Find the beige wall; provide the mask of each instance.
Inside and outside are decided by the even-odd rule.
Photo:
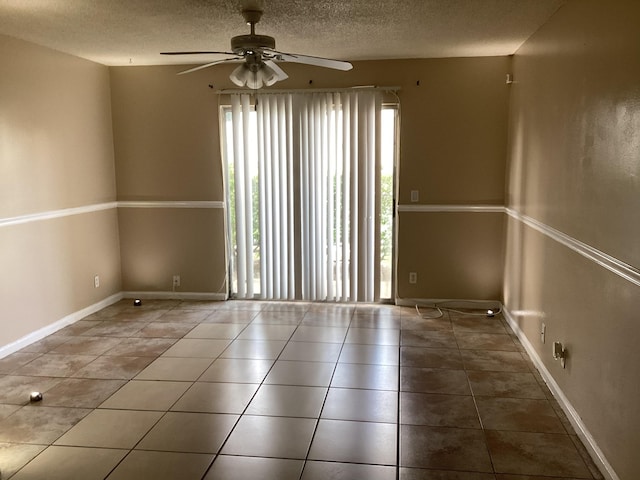
[[[116,293],[121,290],[117,214],[114,208],[45,220],[24,217],[64,209],[86,207],[115,201],[115,182],[108,68],[99,65],[0,35],[0,63],[2,67],[0,78],[0,266],[0,348]],[[101,286],[96,290],[92,284],[97,273],[101,278]],[[10,224],[7,219],[22,221]]]
[[[420,205],[503,205],[506,148],[508,87],[504,81],[510,67],[509,57],[493,58],[356,62],[352,72],[339,72],[292,64],[284,66],[291,79],[277,84],[276,88],[322,88],[368,85],[399,86],[402,106],[401,151],[399,170],[399,202],[408,205],[411,190],[420,190]],[[176,76],[181,66],[110,68],[111,73],[118,199],[130,201],[224,201],[218,131],[218,89],[234,88],[227,76],[236,65],[221,65],[184,76]],[[401,274],[398,289],[399,297],[426,298],[500,298],[502,282],[503,220],[501,215],[478,213],[447,213],[414,212],[400,214],[398,270]],[[215,214],[213,225],[197,221],[183,221],[180,238],[151,238],[141,228],[129,229],[121,220],[123,280],[126,290],[166,291],[171,272],[189,279],[190,292],[217,292],[224,268],[223,216]],[[150,240],[163,278],[151,279],[130,261],[143,256]],[[155,208],[153,213],[154,231],[168,231],[181,215],[194,215],[183,210]],[[127,210],[127,226],[150,220],[143,207]],[[196,256],[175,256],[175,246],[197,252],[210,263],[206,268]],[[419,284],[408,288],[408,271],[418,271]],[[429,251],[425,242],[456,247]],[[195,245],[201,238],[213,238],[210,243]],[[481,268],[487,275],[477,275]],[[211,227],[217,233],[211,237]]]
[[[640,62],[640,3],[633,1],[603,2],[588,0],[569,2],[518,51],[514,59],[514,79],[511,104],[508,203],[516,214],[525,215],[541,223],[543,233],[551,227],[626,264],[637,273],[640,266]],[[640,361],[638,313],[640,309],[640,287],[512,217],[508,222],[505,301],[537,353],[621,479],[640,479],[640,384],[637,371]],[[569,350],[568,366],[563,370],[552,358],[552,341],[563,341]],[[543,320],[547,327],[546,344],[541,343],[539,329]]]
[[[157,291],[172,291],[172,278],[174,274],[181,275],[181,285],[174,290],[177,292],[226,294],[226,267],[224,251],[224,209],[136,208],[120,208],[119,213],[120,238],[123,246],[122,257],[123,290],[148,292]]]

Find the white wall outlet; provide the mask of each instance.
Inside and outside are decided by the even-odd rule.
[[[409,275],[409,283],[412,284],[417,284],[417,272],[410,272]]]
[[[181,280],[180,275],[173,275],[173,287],[180,287],[181,283]]]
[[[417,190],[412,190],[410,194],[411,203],[412,202],[418,202],[419,200],[419,191]]]
[[[541,341],[544,345],[546,338],[545,340],[546,332],[546,324],[543,322],[541,325],[541,329],[540,333],[541,339]]]
[[[100,279],[99,275],[95,275],[94,278],[94,288],[99,288],[100,284]]]
[[[568,354],[565,346],[560,342],[555,341],[553,345],[553,358],[560,361],[562,368],[566,368],[566,361]]]

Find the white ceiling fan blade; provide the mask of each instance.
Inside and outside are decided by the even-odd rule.
[[[217,64],[229,62],[237,60],[243,60],[243,58],[241,57],[232,57],[234,58],[229,58],[212,62],[202,65],[197,66],[187,70],[179,72],[177,75],[180,75],[194,72],[203,69],[213,66]]]
[[[275,59],[278,60],[293,62],[340,70],[345,71],[351,70],[353,67],[350,62],[336,60],[319,57],[288,53],[278,52],[274,50],[269,50],[269,52],[273,54]]]
[[[279,82],[286,79],[290,77],[272,60],[265,60],[264,63],[270,67],[275,73]]]
[[[169,55],[173,56],[182,55],[233,55],[235,54],[233,52],[213,51],[180,51],[178,52],[161,52],[160,55]]]

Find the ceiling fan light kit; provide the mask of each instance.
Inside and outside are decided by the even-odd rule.
[[[231,52],[213,51],[162,52],[163,55],[192,55],[213,54],[234,55],[233,57],[215,61],[180,72],[179,74],[189,73],[222,63],[244,60],[242,64],[231,73],[230,78],[235,85],[252,89],[258,89],[264,86],[270,86],[279,81],[285,80],[288,76],[276,63],[276,61],[287,61],[346,71],[351,69],[352,65],[348,62],[317,57],[279,52],[275,50],[275,38],[265,35],[256,35],[255,26],[261,18],[263,11],[252,9],[241,11],[251,29],[250,34],[234,36],[231,40]]]
[[[240,87],[247,87],[251,89],[258,89],[264,86],[270,86],[277,82],[279,79],[275,71],[265,64],[261,65],[258,65],[258,68],[253,68],[245,63],[243,63],[235,69],[230,76],[231,81],[236,85]]]

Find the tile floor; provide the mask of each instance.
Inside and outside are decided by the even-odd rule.
[[[499,316],[492,318],[449,312],[439,319],[420,318],[415,309],[387,306],[232,301],[223,303],[207,302],[144,301],[142,307],[135,307],[125,299],[7,357],[0,361],[0,479],[47,479],[314,480],[323,479],[346,480],[493,480],[596,479],[602,478],[515,337]],[[29,405],[30,391],[43,391],[44,401]]]

